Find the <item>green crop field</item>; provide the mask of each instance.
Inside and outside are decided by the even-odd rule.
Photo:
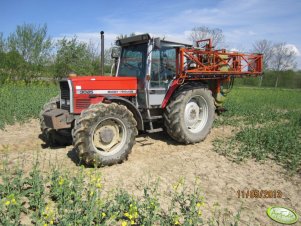
[[[274,89],[259,89],[237,88],[229,95],[229,100],[226,102],[225,106],[228,111],[216,120],[216,126],[227,125],[236,127],[238,132],[229,138],[219,139],[215,141],[215,147],[216,151],[232,158],[238,162],[248,157],[254,158],[257,160],[262,160],[270,158],[281,164],[291,171],[297,171],[301,169],[301,91],[284,90]]]
[[[42,107],[51,97],[58,95],[59,90],[56,85],[52,84],[38,84],[26,85],[20,81],[19,83],[15,83],[0,85],[0,129],[4,128],[5,124],[13,124],[16,122],[23,122],[31,118],[37,118]]]

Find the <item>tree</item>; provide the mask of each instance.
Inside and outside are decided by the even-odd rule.
[[[3,34],[4,33],[0,32],[0,52],[4,52],[5,50],[5,40],[3,36]]]
[[[282,43],[278,43],[273,46],[273,55],[271,63],[272,70],[273,69],[277,71],[283,71],[296,68],[297,63],[296,62],[296,56],[297,54],[295,50],[290,46],[283,42]]]
[[[98,74],[99,70],[99,59],[95,58],[95,54],[92,50],[90,46],[83,42],[79,42],[76,37],[75,37],[70,40],[64,39],[58,41],[57,46],[57,52],[55,62],[55,71],[56,77],[63,77],[67,76],[70,72],[74,72],[77,74],[87,75],[90,74]]]
[[[29,78],[27,75],[28,65],[24,60],[23,58],[18,52],[14,51],[10,51],[8,52],[0,52],[0,82],[2,82],[7,79],[12,80],[17,80],[21,78],[28,82]]]
[[[279,79],[280,72],[283,71],[296,68],[297,63],[296,62],[296,51],[290,46],[283,42],[282,43],[278,43],[273,46],[273,55],[271,63],[271,68],[277,72],[277,76],[275,84],[275,88],[277,88]]]
[[[224,35],[222,30],[218,28],[214,28],[212,29],[208,27],[204,26],[200,26],[202,27],[194,27],[190,33],[189,38],[195,45],[196,41],[211,38],[212,40],[212,45],[215,47],[219,48],[223,45],[224,39]]]
[[[41,65],[46,63],[51,52],[52,44],[51,39],[47,35],[47,28],[46,24],[42,26],[36,26],[32,24],[25,24],[21,26],[18,25],[16,31],[10,34],[7,41],[8,43],[8,47],[9,51],[16,51],[23,57],[25,61],[34,65]]]
[[[254,43],[253,44],[253,48],[252,52],[263,54],[263,63],[264,69],[268,69],[271,67],[271,63],[273,55],[274,47],[273,49],[273,44],[272,42],[265,39],[257,41]]]

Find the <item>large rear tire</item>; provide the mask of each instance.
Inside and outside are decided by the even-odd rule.
[[[191,86],[181,90],[174,94],[169,103],[166,107],[164,114],[164,122],[167,133],[176,141],[182,143],[190,144],[191,143],[196,143],[204,140],[210,132],[214,120],[215,114],[215,110],[214,99],[212,96],[211,91],[204,87],[197,87]]]
[[[51,147],[60,146],[70,145],[72,143],[72,139],[71,135],[65,135],[69,133],[63,133],[65,134],[60,133],[56,130],[51,128],[48,128],[45,124],[43,114],[48,111],[58,108],[60,99],[59,96],[57,96],[50,99],[50,101],[45,104],[44,105],[42,110],[41,110],[39,115],[41,132],[42,132],[41,137],[44,142],[49,146]]]
[[[83,111],[78,119],[76,119],[75,126],[72,133],[74,146],[77,152],[79,157],[85,164],[95,166],[105,166],[120,163],[126,160],[134,144],[136,135],[138,134],[137,127],[136,129],[137,123],[131,111],[128,110],[125,106],[114,103],[109,104],[101,103],[92,105],[87,109]]]

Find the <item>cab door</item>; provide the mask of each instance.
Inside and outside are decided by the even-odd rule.
[[[149,103],[150,107],[160,107],[162,103],[170,83],[176,75],[176,47],[161,46],[161,49],[156,49],[152,51],[151,62],[151,68],[149,85],[148,90],[149,88]]]

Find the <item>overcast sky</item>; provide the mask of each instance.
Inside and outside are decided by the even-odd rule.
[[[15,30],[16,26],[25,23],[32,23],[37,25],[47,23],[49,34],[52,38],[71,37],[75,35],[81,40],[99,43],[99,31],[104,29],[106,38],[106,46],[110,46],[117,35],[134,32],[139,33],[150,33],[155,36],[164,36],[170,40],[189,42],[188,37],[189,31],[195,26],[205,26],[222,29],[225,35],[225,44],[231,49],[250,51],[253,41],[266,39],[276,42],[285,42],[295,49],[298,55],[298,68],[301,68],[301,0],[208,0],[204,1],[198,0],[154,0],[150,1],[138,0],[127,0],[123,1],[111,0],[89,0],[83,1],[59,0],[0,0],[1,5],[0,22],[0,31],[6,36]]]

